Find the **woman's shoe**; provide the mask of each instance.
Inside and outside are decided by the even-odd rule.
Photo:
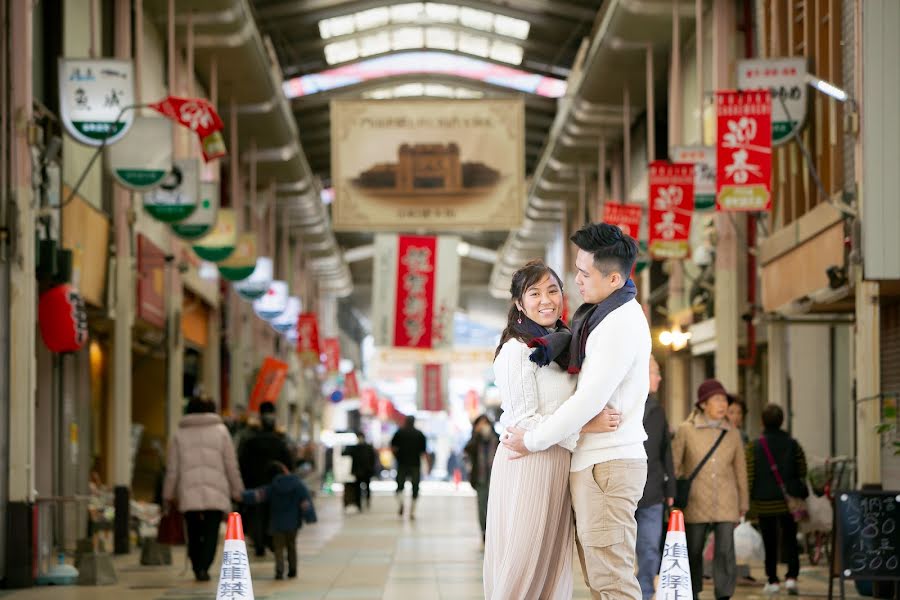
[[[799,595],[796,579],[790,578],[785,580],[785,587],[789,595]]]
[[[763,592],[766,594],[775,594],[779,593],[780,589],[780,584],[777,582],[771,582],[764,585]]]

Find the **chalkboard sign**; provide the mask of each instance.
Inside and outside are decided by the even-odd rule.
[[[844,579],[864,579],[871,580],[888,579],[895,580],[900,579],[900,492],[864,491],[847,491],[839,494],[835,501],[836,509],[837,543],[840,574]]]

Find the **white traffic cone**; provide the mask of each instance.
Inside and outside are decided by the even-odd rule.
[[[669,522],[661,564],[656,595],[656,600],[693,600],[691,577],[688,554],[683,513],[677,509],[672,511]]]
[[[241,517],[237,512],[231,512],[228,517],[220,576],[217,591],[216,600],[254,600],[250,569],[242,525]]]

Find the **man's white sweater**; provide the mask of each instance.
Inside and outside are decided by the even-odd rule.
[[[647,438],[643,425],[644,407],[649,390],[649,361],[651,349],[651,336],[645,315],[637,300],[631,300],[605,317],[589,335],[586,344],[586,355],[580,372],[576,391],[564,404],[538,426],[524,435],[524,444],[532,452],[543,451],[575,433],[608,405],[623,413],[619,427],[614,433],[581,434],[572,457],[571,472],[579,471],[598,463],[624,459],[647,459],[643,443]]]

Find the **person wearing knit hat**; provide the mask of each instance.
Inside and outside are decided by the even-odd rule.
[[[703,548],[710,532],[714,532],[716,541],[713,569],[713,577],[716,600],[731,598],[734,593],[737,575],[733,533],[735,525],[748,510],[749,499],[744,446],[740,434],[729,422],[726,416],[730,398],[723,384],[713,378],[702,382],[697,391],[696,408],[687,420],[678,427],[672,445],[674,466],[677,478],[693,478],[687,503],[684,512],[693,593],[696,600],[703,587]]]

